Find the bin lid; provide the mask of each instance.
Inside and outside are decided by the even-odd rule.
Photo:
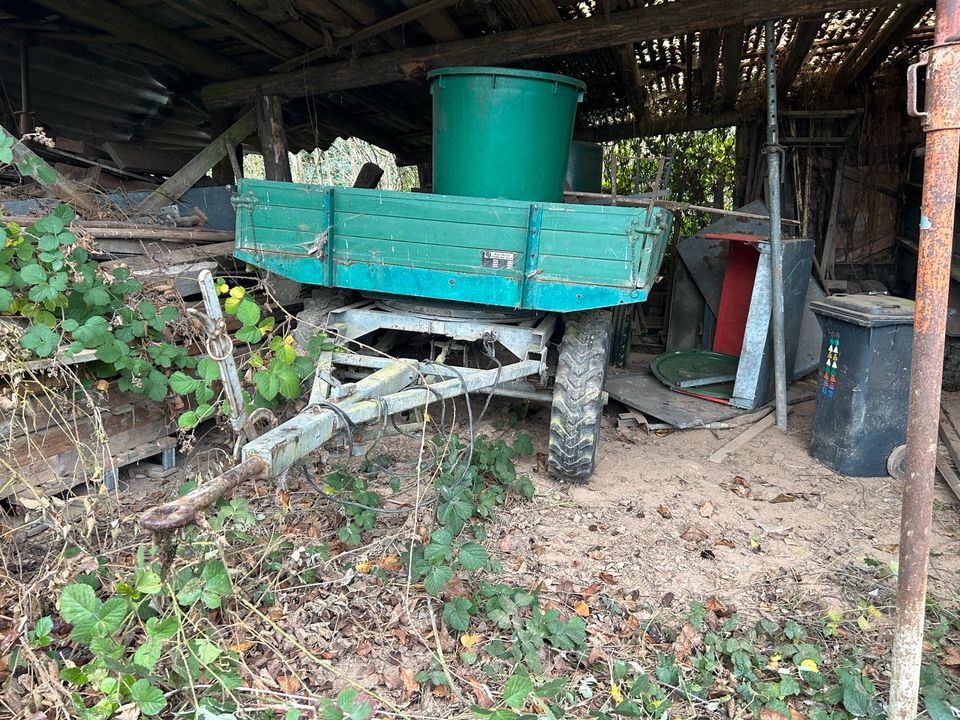
[[[810,307],[817,314],[842,320],[865,327],[874,327],[897,324],[912,324],[914,315],[914,300],[881,294],[837,294],[823,300],[811,302]]]

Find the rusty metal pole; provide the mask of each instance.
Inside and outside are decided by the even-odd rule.
[[[933,485],[938,445],[941,382],[952,251],[960,143],[960,15],[957,0],[937,0],[934,44],[908,73],[908,114],[921,117],[926,137],[909,407],[908,412],[906,473],[902,504],[897,603],[897,624],[892,653],[891,685],[888,713],[889,720],[912,720],[916,717],[921,665],[932,507]],[[924,113],[917,109],[917,70],[924,65],[928,66]]]

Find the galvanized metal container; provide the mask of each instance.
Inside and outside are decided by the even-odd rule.
[[[557,74],[504,68],[482,67],[454,67],[435,70],[428,74],[433,101],[433,190],[438,194],[534,201],[561,202],[577,103],[582,99],[585,84],[578,80]]]

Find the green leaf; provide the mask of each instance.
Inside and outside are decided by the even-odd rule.
[[[432,567],[428,570],[424,579],[424,586],[428,594],[432,596],[437,596],[443,588],[453,577],[453,571],[447,566],[440,565]]]
[[[145,624],[145,631],[148,637],[160,639],[167,639],[174,636],[179,629],[180,625],[179,621],[176,616],[171,616],[161,620],[155,617],[148,619]]]
[[[186,411],[177,418],[177,427],[183,429],[190,429],[198,425],[199,419],[196,412],[192,411]]]
[[[292,363],[297,357],[296,352],[293,347],[285,344],[283,344],[276,350],[276,359],[283,364],[288,365]]]
[[[162,589],[162,580],[158,574],[149,570],[139,569],[135,577],[134,586],[138,592],[146,594],[158,594]]]
[[[530,435],[522,432],[518,432],[514,440],[513,449],[516,453],[524,455],[532,455],[534,450],[533,444]]]
[[[156,664],[158,663],[162,655],[162,644],[160,640],[154,637],[148,637],[135,651],[133,657],[133,662],[142,668],[148,673],[152,673]]]
[[[254,325],[244,325],[235,332],[235,337],[239,342],[256,343],[262,339],[262,331]]]
[[[151,685],[147,679],[141,678],[131,685],[130,690],[130,695],[139,708],[142,713],[149,716],[158,715],[166,706],[166,700],[163,693],[157,688]]]
[[[206,381],[211,381],[219,379],[220,375],[217,363],[210,358],[204,357],[199,360],[196,369],[197,375],[202,379]]]
[[[272,372],[277,380],[277,385],[280,395],[287,399],[293,399],[299,396],[301,391],[300,380],[299,376],[291,369],[287,367],[282,367]]]
[[[202,599],[207,608],[215,608],[220,607],[222,597],[231,594],[232,587],[227,569],[223,562],[219,560],[213,560],[206,563],[202,572],[202,578],[204,583]]]
[[[73,337],[80,342],[87,348],[96,348],[102,345],[110,338],[109,327],[109,323],[105,317],[97,315],[89,318],[84,324],[73,331]]]
[[[11,292],[5,288],[0,287],[0,312],[7,311],[11,307],[14,298]]]
[[[126,599],[121,597],[113,597],[104,602],[97,613],[99,617],[101,625],[105,632],[105,634],[114,632],[120,628],[128,613],[128,603]]]
[[[153,303],[147,302],[140,302],[139,308],[140,316],[145,320],[151,320],[157,316],[157,308]]]
[[[34,354],[40,357],[48,357],[54,353],[60,345],[60,336],[45,325],[31,325],[20,339],[20,344],[28,350],[32,350]]]
[[[503,702],[510,707],[518,710],[522,709],[528,697],[533,690],[533,684],[529,678],[525,673],[517,672],[510,677],[505,684],[502,691]]]
[[[956,716],[953,713],[950,706],[944,700],[925,693],[923,697],[925,709],[931,720],[956,720]]]
[[[279,389],[276,376],[272,372],[265,370],[260,370],[253,374],[253,381],[258,393],[265,399],[269,401],[274,399],[278,393]]]
[[[466,543],[460,549],[458,556],[459,563],[468,571],[474,571],[486,566],[488,559],[486,550],[480,545],[476,543]]]
[[[93,307],[99,307],[108,305],[111,299],[106,287],[101,284],[93,287],[87,290],[83,293],[83,299],[86,304]]]
[[[20,274],[21,280],[28,285],[36,285],[46,280],[47,274],[39,264],[34,263],[21,267]]]
[[[469,626],[470,616],[469,615],[470,601],[464,598],[456,598],[444,604],[442,614],[443,619],[447,626],[455,630],[461,631],[466,631]]]
[[[259,306],[253,301],[247,298],[242,298],[236,307],[236,317],[245,325],[251,325],[255,326],[260,320],[261,314]]]
[[[177,395],[187,395],[194,392],[204,385],[203,381],[190,377],[178,370],[171,374],[169,380],[170,387]]]
[[[120,628],[128,613],[127,599],[120,597],[114,597],[103,603],[95,596],[92,588],[88,585],[79,583],[65,587],[57,604],[62,617],[74,627],[71,637],[82,642],[89,642],[95,638],[103,637]]]
[[[166,323],[170,323],[176,320],[179,316],[179,311],[177,307],[168,305],[160,309],[158,316]]]

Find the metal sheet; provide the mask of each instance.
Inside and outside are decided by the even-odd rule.
[[[796,354],[792,368],[791,379],[795,380],[803,377],[814,370],[819,366],[819,356],[822,340],[822,330],[810,306],[811,302],[822,300],[826,297],[816,280],[811,277],[808,286],[800,327],[800,331]]]
[[[657,419],[681,429],[696,428],[709,423],[720,422],[745,414],[750,411],[672,391],[665,386],[649,372],[627,373],[609,376],[604,388],[611,398],[639,411],[648,417]]]
[[[773,397],[774,389],[772,346],[772,336],[770,332],[772,287],[769,257],[770,247],[768,243],[757,243],[762,256],[759,260],[750,309],[745,330],[738,374],[731,403],[746,409],[755,409],[765,404]],[[813,240],[790,239],[783,242],[783,272],[784,276],[786,360],[787,367],[792,367],[796,357],[805,297],[808,288],[813,254]]]
[[[670,309],[667,329],[666,350],[693,349],[703,347],[702,331],[705,312],[710,312],[706,306],[702,295],[682,259],[678,258],[671,286]]]
[[[716,317],[719,309],[726,258],[729,240],[706,239],[705,234],[722,233],[726,234],[733,233],[767,236],[770,227],[766,221],[741,219],[733,217],[723,217],[704,227],[697,235],[680,238],[677,246],[679,255],[684,262],[693,280]],[[758,200],[736,210],[758,214],[767,214],[767,209],[762,201]]]

